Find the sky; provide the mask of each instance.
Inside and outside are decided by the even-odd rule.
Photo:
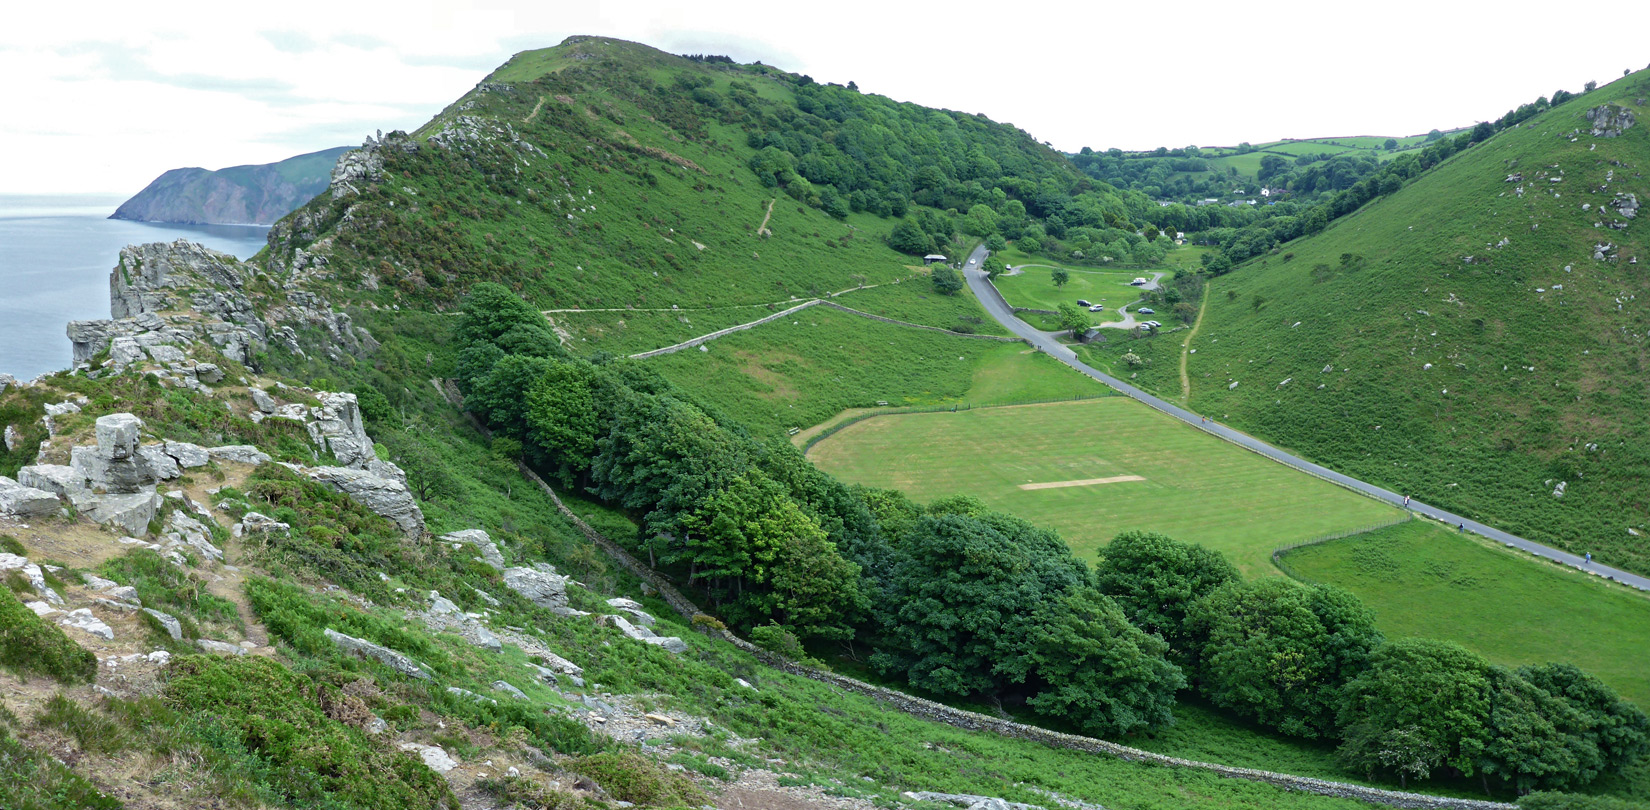
[[[533,0],[284,0],[278,3],[84,0],[77,3],[9,3],[0,43],[0,193],[135,193],[165,169],[269,162],[333,146],[356,144],[377,130],[415,129],[517,51],[554,45],[570,34],[593,34],[637,41],[675,53],[725,54],[920,104],[982,114],[1011,123],[1062,150],[1227,144],[1337,135],[1405,135],[1472,124],[1559,89],[1579,91],[1589,79],[1605,83],[1650,64],[1650,49],[1635,32],[1650,24],[1650,2],[1614,0],[1581,4],[1390,0],[1355,4],[1279,0],[1263,4],[1190,0],[1169,4],[1096,2],[920,3],[850,0],[806,5],[781,1]]]

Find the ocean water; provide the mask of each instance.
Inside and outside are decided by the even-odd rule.
[[[125,198],[97,195],[0,195],[0,371],[24,380],[69,367],[73,354],[64,330],[68,320],[110,317],[108,280],[122,246],[186,238],[244,259],[263,247],[268,228],[251,226],[195,226],[141,223],[106,219]]]

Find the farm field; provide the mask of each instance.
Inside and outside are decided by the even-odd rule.
[[[1091,314],[1095,321],[1118,320],[1117,307],[1137,301],[1141,292],[1128,284],[1135,277],[1150,277],[1153,271],[1105,271],[1070,269],[1070,281],[1058,288],[1054,285],[1049,267],[1030,267],[1015,275],[1000,275],[993,281],[1010,306],[1034,309],[1056,310],[1060,303],[1075,303],[1079,298],[1107,306],[1104,311]]]
[[[1380,628],[1391,637],[1426,636],[1453,640],[1497,663],[1509,666],[1567,660],[1599,676],[1639,706],[1650,706],[1650,670],[1644,666],[1644,651],[1650,648],[1650,599],[1579,572],[1536,561],[1426,521],[1415,522],[1291,551],[1282,560],[1297,577],[1347,588],[1375,610]]]
[[[822,469],[848,482],[899,489],[920,502],[956,494],[974,495],[992,507],[1058,530],[1081,558],[1092,561],[1098,549],[1122,530],[1153,530],[1221,551],[1249,577],[1278,574],[1268,558],[1274,547],[1398,518],[1394,509],[1256,456],[1121,397],[1089,401],[940,413],[889,415],[863,420],[816,444],[809,457]],[[1025,484],[1064,485],[1023,490]]]

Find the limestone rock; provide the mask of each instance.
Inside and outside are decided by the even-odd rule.
[[[116,526],[129,534],[141,536],[148,533],[148,525],[154,518],[162,502],[162,496],[150,490],[126,494],[97,495],[83,490],[70,497],[79,513],[99,523]]]
[[[177,618],[169,614],[150,608],[144,608],[143,611],[157,620],[173,640],[182,640],[182,629],[181,624]]]
[[[567,577],[553,574],[548,574],[530,568],[515,567],[504,570],[503,575],[505,585],[535,604],[549,609],[564,608],[568,606],[566,587]]]
[[[274,414],[277,408],[277,404],[273,398],[264,390],[255,387],[248,389],[255,406],[261,412],[267,414]]]
[[[239,656],[246,655],[246,649],[239,645],[207,639],[196,639],[195,643],[197,647],[208,653],[220,655]]]
[[[143,351],[134,337],[125,335],[113,338],[109,345],[110,349],[109,361],[117,373],[143,360]]]
[[[679,655],[687,652],[688,646],[685,641],[678,637],[668,636],[656,636],[642,640],[646,643],[661,647],[670,652]]]
[[[429,679],[430,675],[418,664],[410,658],[398,652],[365,640],[346,635],[327,628],[324,634],[344,651],[362,657],[376,660],[396,671],[417,679]]]
[[[46,584],[41,568],[24,557],[9,553],[0,553],[0,572],[15,570],[20,571],[33,589],[52,605],[61,605],[65,603],[62,597]]]
[[[491,685],[493,689],[500,691],[513,697],[520,700],[529,700],[528,696],[522,691],[505,681],[501,680],[495,680]]]
[[[237,537],[250,536],[260,536],[264,537],[279,536],[289,536],[291,527],[289,523],[281,522],[257,512],[246,512],[241,521],[232,527],[232,534]]]
[[[38,616],[44,618],[60,612],[44,601],[29,601],[24,604],[28,608]]]
[[[211,363],[198,363],[194,369],[195,375],[198,380],[203,383],[215,384],[223,381],[224,377],[224,372],[218,365]]]
[[[1594,137],[1615,138],[1634,125],[1635,117],[1631,111],[1613,104],[1603,104],[1586,111],[1585,117],[1592,124],[1591,133]]]
[[[173,459],[180,468],[189,469],[207,466],[210,461],[210,456],[207,450],[201,446],[189,443],[170,441],[166,441],[163,445],[165,454]]]
[[[311,435],[317,444],[331,451],[343,466],[364,469],[368,462],[376,459],[373,444],[365,430],[356,395],[349,393],[323,393],[318,396],[322,404],[310,411],[315,420],[308,425]]]
[[[22,444],[22,438],[21,434],[14,425],[7,424],[4,429],[4,446],[8,452],[13,452]],[[3,387],[0,387],[0,391],[3,391]]]
[[[166,453],[164,445],[145,445],[139,448],[139,455],[147,465],[152,474],[159,480],[171,480],[181,477],[183,471],[176,460]]]
[[[102,639],[112,641],[114,637],[113,631],[107,624],[96,618],[88,608],[81,608],[69,612],[57,621],[60,625],[77,629]]]
[[[439,773],[446,773],[457,767],[460,763],[439,747],[414,743],[399,743],[400,750],[414,753],[418,755],[426,766]],[[356,153],[346,153],[346,157],[350,154]]]
[[[61,502],[55,493],[25,485],[8,477],[0,476],[0,514],[26,518],[39,517],[57,513],[61,507]]]
[[[470,529],[442,535],[439,539],[446,542],[472,545],[476,547],[487,564],[498,570],[505,570],[505,562],[497,546],[491,539],[487,532],[477,529]]]
[[[409,537],[420,537],[424,530],[424,517],[414,498],[402,482],[365,471],[340,467],[319,467],[304,470],[306,476],[345,494],[369,510],[390,520]]]
[[[173,511],[168,514],[166,525],[165,545],[176,547],[185,546],[210,560],[221,562],[223,558],[223,551],[212,543],[210,531],[204,524],[181,511]]]
[[[251,445],[229,445],[209,448],[207,452],[210,458],[221,461],[226,461],[257,466],[271,461],[271,457]]]
[[[622,597],[607,599],[607,604],[628,614],[637,624],[647,627],[653,626],[656,621],[655,617],[643,610],[641,604],[634,600]]]

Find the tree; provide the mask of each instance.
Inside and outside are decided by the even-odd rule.
[[[1008,243],[1001,233],[994,232],[987,236],[984,243],[987,250],[993,253],[999,252],[1007,249]]]
[[[1087,586],[1041,605],[1029,638],[1029,680],[1040,687],[1027,703],[1041,714],[1070,720],[1086,733],[1098,736],[1113,736],[1171,723],[1175,692],[1186,684],[1180,669],[1166,660],[1167,644],[1133,626],[1112,600]]]
[[[1390,642],[1377,649],[1365,671],[1347,684],[1339,720],[1344,729],[1340,755],[1350,766],[1371,772],[1382,767],[1377,748],[1396,730],[1414,728],[1414,745],[1439,752],[1429,762],[1452,767],[1464,775],[1472,775],[1489,741],[1490,666],[1483,658],[1452,643],[1428,639],[1404,639]]]
[[[543,357],[562,354],[558,341],[541,313],[503,286],[495,283],[483,282],[473,286],[465,300],[464,312],[454,330],[453,339],[458,346],[467,347],[481,343],[492,343],[505,353]]]
[[[950,267],[942,264],[933,266],[931,270],[931,279],[934,289],[942,295],[954,295],[962,289],[963,282],[959,272]]]
[[[526,391],[525,405],[526,436],[534,448],[561,471],[564,482],[569,486],[589,469],[590,460],[595,454],[596,442],[609,415],[598,409],[594,389],[598,375],[597,367],[581,362],[553,363],[544,368]]]
[[[1239,581],[1239,574],[1234,566],[1218,553],[1198,545],[1178,542],[1162,534],[1133,531],[1119,534],[1102,550],[1095,572],[1095,583],[1099,590],[1114,599],[1132,623],[1146,632],[1162,637],[1176,654],[1176,661],[1192,662],[1202,645],[1187,633],[1186,618],[1193,605],[1206,594],[1228,583]]]
[[[1091,325],[1086,312],[1081,308],[1068,302],[1063,302],[1058,305],[1058,316],[1060,329],[1070,331],[1073,338],[1080,337]]]
[[[1382,148],[1388,151],[1393,151],[1397,149],[1398,145],[1398,141],[1394,138],[1388,138],[1383,142],[1383,146]]]
[[[1061,287],[1070,281],[1070,274],[1067,269],[1056,267],[1051,272],[1051,278],[1056,287]]]
[[[1618,772],[1650,755],[1650,717],[1632,703],[1622,699],[1614,690],[1596,677],[1571,664],[1550,663],[1519,668],[1518,675],[1579,712],[1587,725],[1583,733],[1598,753],[1600,772]]]
[[[1591,92],[1597,88],[1597,81],[1591,80],[1584,83],[1584,92]]]
[[[906,218],[895,226],[888,237],[888,245],[897,251],[912,255],[924,255],[934,251],[934,243],[932,237],[916,222]]]
[[[1362,670],[1381,637],[1374,624],[1374,615],[1351,594],[1337,588],[1302,585],[1286,579],[1269,579],[1246,583],[1231,582],[1203,597],[1187,615],[1191,635],[1207,638],[1198,660],[1199,690],[1215,704],[1292,735],[1310,738],[1334,735],[1341,694],[1346,682]]]
[[[1004,263],[994,257],[988,257],[982,265],[982,269],[986,272],[988,278],[995,279],[1005,270]]]

